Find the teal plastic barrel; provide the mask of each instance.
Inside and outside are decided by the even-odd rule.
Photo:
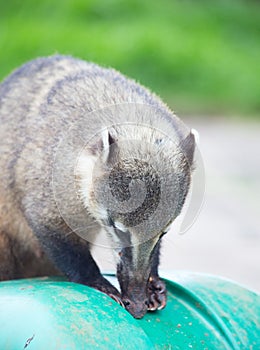
[[[114,301],[105,295],[91,288],[78,284],[53,279],[34,279],[0,282],[0,350],[19,350],[26,349],[30,350],[75,349],[79,350],[92,349],[193,349],[233,349],[260,349],[259,337],[260,321],[260,296],[232,282],[212,276],[189,273],[178,273],[175,281],[167,281],[168,295],[167,307],[163,310],[149,313],[141,320],[136,320]]]

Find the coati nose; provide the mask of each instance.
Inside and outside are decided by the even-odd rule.
[[[137,319],[141,319],[146,313],[148,308],[148,300],[140,301],[132,301],[128,299],[124,299],[123,302],[126,309],[133,317]]]

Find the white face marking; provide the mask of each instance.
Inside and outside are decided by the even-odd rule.
[[[137,270],[142,266],[146,265],[151,255],[154,248],[158,241],[158,238],[154,238],[148,242],[144,242],[140,244],[139,240],[134,237],[132,234],[131,239],[131,244],[132,260],[133,268]],[[144,245],[146,245],[145,255],[143,249],[144,249]]]
[[[107,158],[109,153],[109,136],[108,136],[109,134],[107,129],[106,129],[104,130],[103,130],[101,134],[102,138],[102,142],[103,148],[102,157],[105,162]]]
[[[96,157],[89,155],[84,152],[80,156],[77,163],[75,170],[75,174],[79,179],[81,193],[83,196],[84,202],[86,207],[88,207],[89,201],[89,192],[92,186],[92,175],[95,163]]]
[[[134,268],[137,268],[138,267],[138,263],[139,249],[138,250],[139,246],[138,244],[134,244],[133,246],[132,244],[132,260]]]
[[[123,232],[127,232],[127,229],[122,223],[115,221],[114,224],[117,229]]]

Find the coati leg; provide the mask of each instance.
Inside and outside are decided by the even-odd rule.
[[[166,306],[167,294],[165,283],[159,278],[158,269],[159,261],[160,247],[161,241],[159,240],[157,244],[153,253],[152,267],[150,276],[148,282],[147,292],[148,296],[148,310],[153,311],[162,309]]]
[[[32,242],[27,241],[19,240],[18,234],[10,234],[2,230],[0,233],[0,281],[17,279],[24,278],[29,278],[45,276],[51,276],[56,275],[61,273],[56,270],[52,263],[48,260],[46,256],[41,250],[36,240]]]
[[[12,279],[17,278],[18,271],[17,270],[17,260],[14,254],[13,253],[13,244],[12,240],[6,232],[2,231],[0,231],[0,281],[8,280]]]
[[[108,295],[122,306],[125,306],[121,300],[121,296],[117,289],[108,281],[102,276],[100,271],[90,252],[89,247],[87,242],[77,237],[75,233],[72,233],[66,236],[64,233],[59,233],[45,230],[38,236],[43,246],[45,251],[51,260],[59,270],[67,276],[70,281],[83,284],[94,288]]]

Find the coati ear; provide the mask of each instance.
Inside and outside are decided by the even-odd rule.
[[[190,165],[191,166],[193,162],[194,153],[195,149],[195,140],[194,133],[191,131],[188,135],[181,143],[181,147],[183,150],[188,161]]]
[[[118,147],[116,135],[112,130],[105,129],[102,133],[101,144],[101,146],[102,158],[104,162],[110,162],[115,158],[117,153],[118,153]]]

